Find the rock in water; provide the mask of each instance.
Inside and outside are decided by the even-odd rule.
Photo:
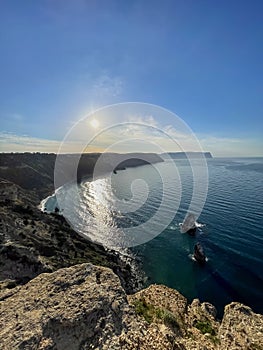
[[[206,257],[204,253],[203,249],[200,243],[196,243],[194,249],[194,256],[195,260],[201,264],[204,264],[206,261]]]
[[[187,233],[191,235],[195,235],[196,229],[196,218],[194,214],[193,213],[189,213],[191,214],[188,214],[181,225],[181,232],[183,233]]]

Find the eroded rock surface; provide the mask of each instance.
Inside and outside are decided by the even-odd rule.
[[[13,289],[3,297],[0,303],[0,337],[1,349],[10,350],[20,349],[61,350],[95,349],[110,350],[132,350],[136,349],[147,350],[161,349],[168,350],[210,349],[249,350],[262,349],[261,345],[263,332],[263,316],[255,314],[250,308],[235,302],[226,307],[224,317],[221,324],[215,318],[215,309],[211,304],[201,303],[196,299],[189,305],[184,297],[174,290],[160,285],[153,285],[148,288],[128,297],[121,285],[119,278],[110,269],[87,264],[80,264],[51,273],[43,273],[26,284]]]
[[[219,331],[219,337],[224,345],[224,349],[243,349],[258,350],[263,349],[263,315],[254,313],[249,307],[239,303],[233,302],[225,307],[223,319],[220,326]]]
[[[61,269],[51,274],[42,274],[20,288],[16,293],[1,302],[1,343],[4,349],[77,349],[84,348],[91,349],[103,344],[113,336],[120,334],[125,325],[124,314],[130,314],[125,293],[121,286],[118,277],[111,270],[89,264],[83,264],[65,269]]]

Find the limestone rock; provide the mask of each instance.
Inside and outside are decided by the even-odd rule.
[[[1,302],[1,320],[0,327],[1,349],[61,349],[65,350],[106,348],[111,350],[111,339],[118,336],[135,322],[139,334],[140,323],[128,305],[126,295],[117,276],[109,269],[95,266],[90,264],[82,264],[70,268],[62,269],[50,274],[42,274],[23,286],[15,293]]]
[[[131,300],[143,298],[149,303],[157,307],[161,307],[166,309],[172,312],[172,313],[180,315],[181,317],[185,314],[187,306],[187,299],[177,291],[175,289],[169,288],[163,285],[152,284],[149,287],[138,292],[134,295],[129,297],[130,302]]]
[[[163,285],[159,285],[153,284],[147,288],[138,292],[134,295],[128,296],[128,299],[131,305],[136,305],[136,301],[145,303],[145,305],[150,305],[154,310],[149,310],[152,315],[153,320],[157,323],[166,323],[165,319],[169,321],[170,319],[170,324],[174,324],[173,331],[177,334],[185,334],[184,320],[184,316],[187,309],[187,299],[183,296],[177,291],[173,289],[167,287]]]
[[[233,302],[225,307],[224,314],[219,330],[219,337],[224,349],[239,350],[243,349],[254,350],[263,350],[263,315],[257,314],[252,311],[249,307],[239,303]]]
[[[128,297],[121,285],[119,278],[110,269],[89,264],[83,264],[61,269],[51,273],[43,273],[24,285],[14,288],[3,294],[0,303],[0,339],[1,349],[8,350],[22,349],[27,350],[85,350],[89,349],[112,350],[223,350],[257,350],[262,349],[263,323],[263,316],[255,314],[250,308],[235,302],[226,307],[222,323],[215,319],[215,309],[211,304],[201,303],[197,298],[189,305],[184,297],[176,291],[161,285],[153,285],[148,288]],[[146,314],[139,314],[135,303],[142,300],[146,310],[153,313],[157,317],[152,317],[150,322],[145,319]],[[173,327],[174,323],[180,327]]]
[[[145,350],[160,350],[184,349],[180,344],[176,344],[176,337],[168,328],[155,324],[149,325],[135,313],[133,307],[129,306],[125,292],[121,286],[119,279],[110,269],[99,267],[89,264],[83,264],[59,270],[51,274],[44,273],[17,289],[15,293],[6,296],[1,303],[0,316],[0,334],[1,348],[8,350],[22,349],[26,350],[37,349],[46,350],[50,349],[65,350],[91,349],[124,350],[140,349]]]

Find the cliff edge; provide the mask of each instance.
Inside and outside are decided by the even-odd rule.
[[[22,349],[59,350],[97,349],[108,350],[131,350],[136,349],[151,350],[226,349],[232,350],[242,349],[254,350],[262,349],[263,329],[263,316],[255,314],[251,309],[241,304],[235,303],[226,306],[224,316],[221,323],[216,320],[214,307],[207,303],[201,303],[196,299],[189,306],[186,299],[175,290],[159,285],[154,285],[133,295],[128,298],[120,283],[119,279],[110,269],[87,264],[82,264],[59,270],[50,274],[44,273],[38,276],[23,286],[19,286],[2,295],[0,305],[0,337],[2,349],[9,350]]]

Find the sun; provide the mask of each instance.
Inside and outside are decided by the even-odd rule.
[[[93,119],[90,121],[90,125],[95,129],[99,127],[99,121],[97,119]]]

